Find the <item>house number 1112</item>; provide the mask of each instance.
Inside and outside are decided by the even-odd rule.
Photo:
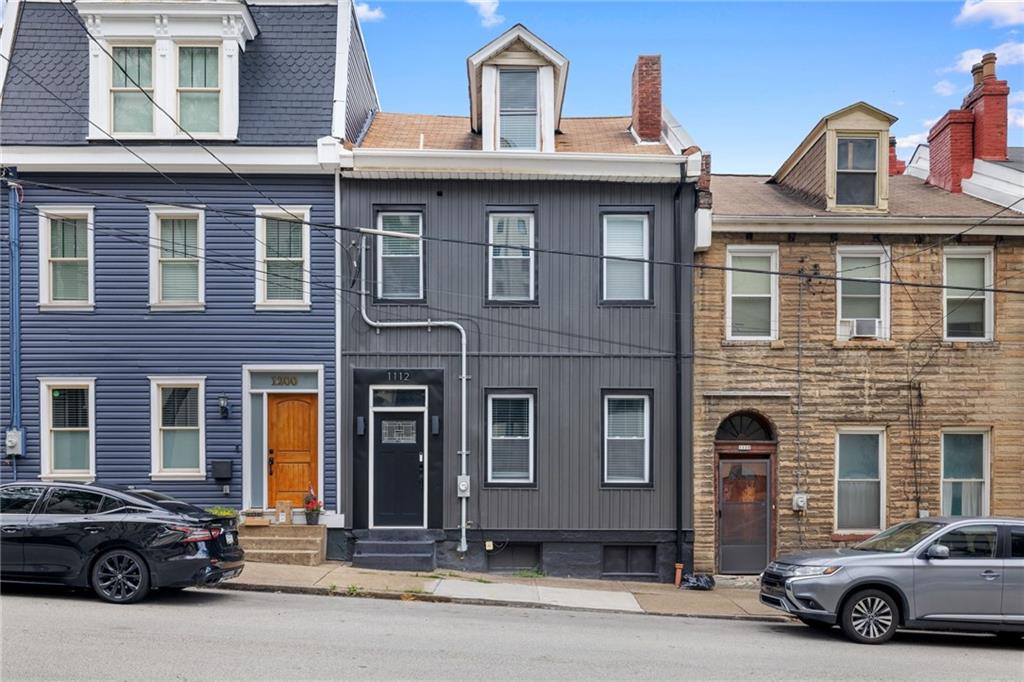
[[[406,382],[410,380],[410,372],[406,371],[388,371],[387,374],[388,381],[397,382]]]

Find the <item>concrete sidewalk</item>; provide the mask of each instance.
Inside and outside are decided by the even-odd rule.
[[[751,620],[786,621],[788,617],[759,603],[757,590],[750,587],[723,586],[708,592],[681,590],[667,584],[467,573],[441,570],[429,574],[383,571],[354,568],[345,563],[329,562],[313,567],[247,562],[242,575],[219,586],[225,589],[293,592],[341,596],[356,596],[413,600],[573,609]]]

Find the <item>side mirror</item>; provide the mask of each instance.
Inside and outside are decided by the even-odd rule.
[[[941,544],[934,544],[929,546],[926,552],[926,557],[929,559],[948,559],[950,555],[949,547]]]

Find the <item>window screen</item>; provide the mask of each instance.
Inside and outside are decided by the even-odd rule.
[[[649,257],[647,233],[647,217],[642,215],[605,215],[604,220],[604,300],[646,301],[649,297],[648,265],[646,261]],[[635,259],[640,260],[618,260],[622,258]]]
[[[378,297],[388,299],[423,299],[423,253],[421,240],[398,237],[378,236]],[[417,213],[381,213],[379,220],[380,228],[385,231],[414,235],[422,235],[422,216]]]
[[[649,481],[649,403],[648,398],[640,396],[607,396],[605,400],[605,483],[645,483]]]
[[[298,221],[268,218],[265,221],[265,257],[266,301],[271,302],[292,302],[304,300],[305,275],[307,269],[304,256],[305,226]]]
[[[161,302],[196,302],[199,298],[198,220],[192,218],[186,219],[160,219],[159,289]]]
[[[53,302],[87,301],[89,297],[89,277],[88,224],[86,218],[51,218],[50,223],[50,252],[49,256],[50,278],[50,297]]]
[[[151,47],[114,47],[111,77],[112,111],[112,125],[114,133],[148,133],[153,131],[152,78],[153,71]]]
[[[731,270],[728,275],[731,279],[731,301],[730,337],[771,337],[775,334],[772,328],[773,294],[773,276],[769,274],[760,274],[753,272],[745,272],[741,270],[769,272],[773,270],[773,256],[769,254],[730,254],[730,266],[742,271]]]
[[[877,157],[876,150],[877,140],[870,138],[838,138],[836,190],[836,205],[876,206],[876,173]]]
[[[495,300],[530,300],[534,299],[533,232],[533,216],[522,214],[492,214],[490,218],[490,299]]]
[[[978,339],[987,337],[987,327],[986,323],[988,299],[987,294],[976,290],[986,288],[987,259],[983,256],[977,257],[946,257],[946,285],[953,287],[969,287],[969,289],[945,289],[946,303],[946,336],[953,338]]]
[[[871,530],[881,528],[881,434],[875,433],[867,434],[839,433],[837,485],[837,528],[851,530]]]
[[[198,470],[200,459],[200,440],[201,436],[200,419],[199,386],[194,386],[180,387],[160,387],[160,405],[161,469],[166,470]]]
[[[515,70],[501,69],[499,73],[499,99],[500,147],[510,149],[537,149],[537,70]]]
[[[490,432],[488,477],[490,482],[509,482],[528,483],[533,481],[533,465],[532,461],[533,441],[533,397],[528,395],[503,395],[489,397],[489,426]]]
[[[220,104],[219,75],[219,49],[215,47],[180,47],[179,52],[178,99],[179,113],[179,122],[184,129],[190,132],[219,132]]]

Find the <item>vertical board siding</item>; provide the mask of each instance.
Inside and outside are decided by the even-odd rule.
[[[96,470],[98,483],[146,485],[198,504],[242,504],[242,364],[319,364],[324,366],[324,499],[327,508],[334,508],[336,477],[334,341],[334,231],[311,230],[312,308],[307,312],[255,312],[255,251],[253,206],[271,203],[236,179],[223,176],[177,176],[175,186],[160,178],[132,175],[62,175],[24,175],[25,179],[141,198],[158,205],[162,201],[195,203],[194,194],[205,204],[206,268],[206,309],[201,312],[156,312],[149,309],[149,214],[146,204],[25,185],[25,202],[21,205],[22,357],[22,386],[27,455],[19,461],[19,477],[36,478],[40,471],[39,376],[96,376]],[[229,459],[234,462],[230,495],[224,495],[212,477],[202,481],[151,481],[149,375],[205,375],[206,460]],[[38,204],[94,205],[95,235],[95,310],[88,312],[41,312],[38,307]],[[254,176],[249,181],[279,204],[311,205],[311,222],[333,224],[333,181],[327,176]],[[9,348],[6,296],[10,293],[6,272],[8,217],[5,192],[0,228],[3,257],[3,349]],[[232,411],[228,419],[220,418],[217,401],[220,394],[228,395]],[[4,390],[0,421],[10,421],[9,391]],[[8,354],[3,352],[3,382],[6,387]],[[224,216],[218,210],[237,211],[249,217]]]
[[[678,418],[690,424],[690,412],[676,413],[674,361],[675,309],[672,266],[653,266],[654,306],[600,305],[601,260],[537,252],[538,306],[494,306],[486,304],[486,248],[464,244],[426,242],[426,305],[371,305],[370,316],[379,320],[452,319],[465,324],[469,340],[468,449],[474,491],[469,504],[470,526],[488,529],[672,529],[675,524],[676,464],[675,431]],[[343,225],[373,225],[375,205],[418,204],[425,205],[425,234],[460,240],[487,242],[487,205],[532,206],[535,211],[538,248],[601,254],[601,206],[635,206],[651,212],[651,253],[655,259],[672,260],[673,186],[564,182],[364,181],[343,181]],[[358,318],[358,295],[353,291],[343,295],[340,337],[342,360],[339,389],[343,453],[352,441],[352,369],[357,368],[439,368],[444,370],[445,527],[457,527],[460,507],[453,487],[459,468],[459,336],[453,329],[372,331]],[[616,490],[602,486],[602,389],[643,389],[652,393],[652,487]],[[536,487],[504,488],[486,486],[486,389],[525,388],[536,389]],[[684,193],[682,244],[691,245],[690,196]],[[342,481],[351,481],[351,460],[343,456]],[[689,337],[690,305],[684,305],[684,338]],[[345,288],[357,274],[345,266],[342,277]],[[351,514],[351,492],[341,491]]]

